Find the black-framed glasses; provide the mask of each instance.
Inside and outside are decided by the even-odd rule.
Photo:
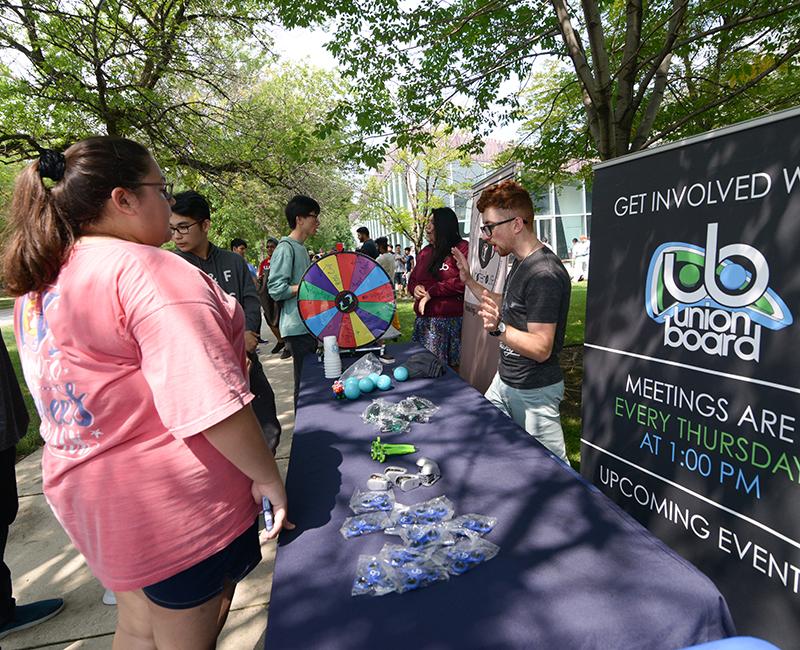
[[[191,223],[187,224],[180,224],[176,226],[169,226],[170,229],[173,235],[177,233],[184,235],[188,233],[191,227],[200,224],[196,221],[192,221]]]
[[[174,182],[140,182],[135,185],[135,187],[144,186],[157,186],[161,188],[161,193],[164,199],[169,200],[173,197]]]
[[[516,216],[499,222],[486,224],[479,227],[482,234],[484,234],[488,238],[490,238],[495,227],[513,221],[517,218]],[[523,219],[523,223],[527,223],[527,221]]]

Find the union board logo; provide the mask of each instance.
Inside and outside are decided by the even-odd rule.
[[[784,301],[769,285],[769,265],[764,255],[754,247],[740,242],[718,247],[718,223],[710,223],[707,228],[705,247],[686,242],[670,242],[660,245],[653,254],[648,270],[645,300],[648,317],[664,325],[664,346],[685,349],[723,357],[733,354],[743,360],[760,361],[761,329],[779,330],[793,324],[793,317]]]

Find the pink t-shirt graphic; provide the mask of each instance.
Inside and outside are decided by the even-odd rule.
[[[44,493],[59,520],[99,580],[107,587],[119,591],[136,589],[158,582],[216,553],[252,524],[258,510],[250,492],[251,481],[209,444],[201,432],[233,414],[252,400],[247,384],[243,336],[244,316],[240,306],[208,277],[177,256],[160,249],[109,238],[89,238],[77,243],[54,285],[41,295],[41,311],[31,295],[16,300],[15,332],[25,377],[42,420]]]

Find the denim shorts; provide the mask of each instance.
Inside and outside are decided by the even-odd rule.
[[[154,603],[162,607],[172,609],[189,609],[200,605],[221,593],[227,580],[236,583],[243,579],[261,561],[261,551],[258,535],[257,520],[252,526],[217,553],[193,566],[162,581],[143,588],[145,595]]]

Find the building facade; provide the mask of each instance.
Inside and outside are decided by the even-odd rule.
[[[533,193],[536,230],[539,239],[546,242],[563,260],[569,258],[573,239],[589,234],[591,225],[591,191],[580,178],[575,181],[557,185],[551,183],[545,192]],[[464,188],[451,192],[437,194],[444,204],[453,209],[457,216],[461,235],[469,238],[473,196],[472,186],[492,172],[494,158],[505,146],[495,141],[489,141],[482,155],[474,156],[468,164],[453,162],[448,165],[448,185]],[[401,173],[388,171],[381,176],[386,179],[383,188],[383,199],[389,205],[400,208],[410,209],[410,202],[404,180]],[[362,224],[368,228],[373,239],[384,236],[395,246],[413,247],[413,243],[401,233],[395,232],[378,218],[365,218],[353,222],[353,231]]]

